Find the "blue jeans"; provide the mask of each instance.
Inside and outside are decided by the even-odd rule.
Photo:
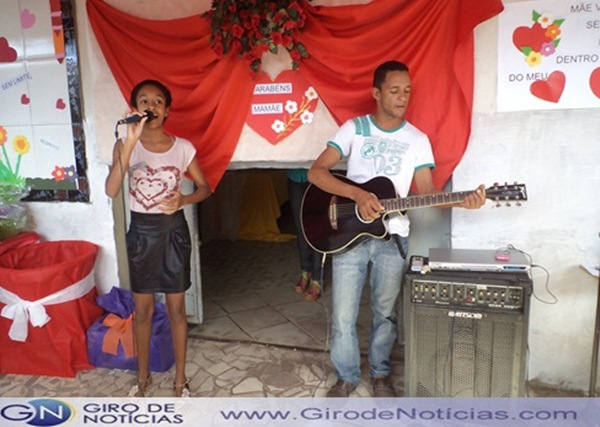
[[[387,376],[392,372],[389,358],[397,336],[397,300],[400,292],[404,265],[404,260],[394,239],[385,240],[371,239],[346,253],[332,257],[333,278],[332,293],[333,308],[332,313],[332,326],[331,359],[336,370],[336,376],[357,386],[360,376],[360,354],[356,326],[363,288],[368,279],[371,291],[370,300],[372,315],[372,320],[369,349],[370,377]],[[408,238],[399,238],[405,253],[408,253]]]

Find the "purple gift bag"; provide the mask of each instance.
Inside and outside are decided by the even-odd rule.
[[[133,316],[134,304],[131,292],[114,286],[109,293],[97,298],[97,304],[105,310],[105,314],[90,326],[87,332],[87,341],[89,360],[92,365],[99,367],[133,370],[137,370],[137,359],[134,354],[133,341]],[[156,302],[152,324],[152,330],[150,354],[150,370],[161,372],[169,370],[174,365],[174,353],[170,325],[164,304]]]

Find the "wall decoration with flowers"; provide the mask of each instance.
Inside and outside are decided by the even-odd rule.
[[[499,16],[497,78],[497,111],[516,111],[562,109],[596,108],[600,107],[600,76],[598,40],[598,25],[600,25],[600,7],[593,7],[592,3],[571,3],[558,0],[548,0],[541,2],[511,2],[504,5],[504,10]]]
[[[292,61],[292,69],[297,69],[302,59],[308,57],[308,53],[304,45],[295,39],[296,34],[303,31],[306,20],[306,14],[303,8],[304,0],[247,0],[243,1],[229,0],[213,0],[211,8],[201,16],[210,20],[211,28],[211,47],[219,58],[229,54],[235,54],[241,57],[249,66],[252,72],[256,73],[260,70],[262,62],[262,54],[266,52],[278,54],[278,46],[282,46],[288,51]]]
[[[551,15],[547,13],[543,13],[533,10],[532,15],[533,24],[529,27],[520,27],[515,29],[513,35],[513,41],[516,47],[524,54],[526,63],[527,62],[531,68],[540,65],[544,57],[549,57],[553,55],[558,47],[560,42],[561,31],[560,27],[566,19],[556,19]]]
[[[9,186],[23,190],[26,201],[89,201],[89,187],[86,174],[85,142],[82,119],[80,82],[75,35],[73,0],[46,0],[35,2],[17,2],[14,7],[4,8],[0,30],[0,128],[0,183],[5,189]]]

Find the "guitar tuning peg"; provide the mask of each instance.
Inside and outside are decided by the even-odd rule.
[[[519,207],[522,206],[522,205],[518,200],[515,205]]]
[[[501,208],[501,203],[497,202],[495,205],[495,207],[499,208],[500,206]]]
[[[493,185],[495,187],[497,187],[499,185],[498,182],[494,182]]]
[[[506,202],[505,204],[508,208],[509,206],[510,208],[511,204],[510,202]]]

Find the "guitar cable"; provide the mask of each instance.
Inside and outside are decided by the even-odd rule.
[[[315,397],[315,395],[320,385],[326,382],[326,379],[328,375],[327,370],[325,358],[329,347],[330,339],[330,330],[331,326],[330,323],[329,310],[326,303],[323,297],[323,300],[318,302],[324,309],[325,313],[326,327],[326,337],[324,345],[323,352],[321,358],[321,368],[322,374],[317,384],[315,385],[311,394],[311,397]],[[320,282],[323,286],[324,290],[324,273],[327,254],[323,252],[321,261]]]

